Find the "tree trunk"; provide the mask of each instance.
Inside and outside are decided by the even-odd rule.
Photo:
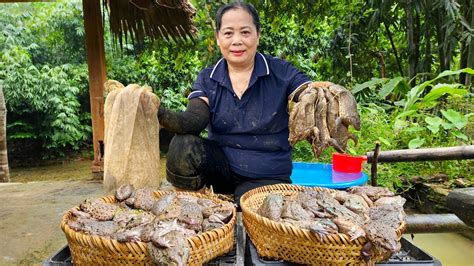
[[[474,70],[474,36],[471,35],[469,47],[469,50],[467,58],[467,67],[473,68]],[[474,27],[474,0],[470,0],[470,28],[473,29]],[[473,81],[473,75],[467,75],[465,79],[465,85],[471,85]]]
[[[394,43],[392,35],[390,31],[389,27],[385,21],[383,21],[383,23],[387,33],[391,46],[394,53],[395,59],[396,59],[400,74],[400,76],[404,77],[403,69],[401,64],[401,60],[399,58],[398,52]]]
[[[407,28],[408,52],[408,63],[409,61],[408,75],[410,80],[415,76],[416,72],[416,47],[414,39],[414,31],[413,10],[413,4],[412,0],[407,0],[405,9],[407,18]]]
[[[0,87],[0,182],[8,182],[10,181],[8,161],[7,151],[6,134],[6,109],[3,91],[2,87]]]
[[[425,48],[423,66],[423,72],[427,73],[431,73],[432,56],[431,45],[431,33],[432,35],[431,29],[432,25],[431,24],[431,7],[430,5],[431,1],[426,1],[425,8],[425,15],[424,30]],[[425,76],[424,81],[428,80],[428,76]]]
[[[461,42],[460,55],[460,69],[466,68],[467,66],[467,62],[469,54],[469,44],[467,40]],[[467,22],[471,21],[469,14],[470,10],[469,4],[471,0],[465,0],[458,2],[461,6],[462,13],[465,20]],[[467,79],[466,73],[460,73],[459,78],[459,83],[467,85],[466,84],[466,77]],[[463,34],[468,33],[467,28],[466,30],[463,26]]]
[[[437,15],[434,19],[435,24],[437,31],[437,43],[440,68],[440,72],[448,69],[448,67],[446,63],[447,59],[447,56],[445,52],[445,42],[444,44],[445,36],[445,30],[443,29],[443,25],[442,21],[444,16],[443,11],[438,8],[436,11]]]
[[[413,39],[415,48],[414,53],[414,59],[415,77],[417,73],[421,72],[420,67],[420,55],[421,25],[420,16],[419,12],[415,6],[414,8],[415,13],[414,20],[414,26]]]

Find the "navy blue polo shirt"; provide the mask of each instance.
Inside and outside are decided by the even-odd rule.
[[[234,93],[228,72],[227,61],[223,57],[214,66],[201,70],[193,86],[193,91],[187,98],[207,97],[209,101],[210,117],[210,122],[208,126],[208,138],[219,143],[227,158],[232,171],[240,175],[252,178],[283,177],[289,177],[292,171],[291,152],[291,147],[288,142],[289,132],[288,96],[301,85],[310,82],[309,78],[290,63],[283,60],[262,54],[257,52],[253,71],[249,82],[249,86],[240,99]]]

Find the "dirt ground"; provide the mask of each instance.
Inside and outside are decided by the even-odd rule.
[[[88,197],[103,195],[102,182],[85,180],[73,181],[42,181],[26,183],[12,183],[0,185],[0,202],[2,202],[0,209],[0,265],[24,265],[39,264],[66,244],[66,239],[59,225],[64,212],[76,205]]]

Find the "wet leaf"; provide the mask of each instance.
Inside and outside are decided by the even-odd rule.
[[[390,142],[386,139],[382,137],[378,137],[378,140],[386,146],[389,147],[391,146]]]
[[[416,139],[413,139],[409,142],[408,147],[409,145],[409,149],[415,149],[420,147],[424,144],[425,140],[425,139],[417,137]]]
[[[398,77],[391,79],[388,83],[383,86],[379,93],[379,96],[383,99],[387,97],[402,80],[403,82],[404,78],[402,77]]]
[[[427,117],[426,116],[425,121],[428,125],[427,127],[431,132],[436,134],[437,133],[439,132],[439,128],[442,122],[442,119],[438,117]]]
[[[449,120],[456,128],[461,129],[468,123],[468,118],[456,111],[452,109],[447,109],[449,110],[441,110],[441,112],[445,118]]]
[[[352,94],[355,94],[366,89],[382,83],[386,81],[386,79],[377,78],[373,78],[369,81],[365,82],[361,84],[357,84],[351,89]]]
[[[404,120],[398,119],[396,119],[394,123],[394,129],[395,131],[399,131],[406,127],[408,124],[408,122]]]
[[[467,141],[469,140],[467,136],[464,134],[458,131],[452,131],[451,133],[456,137],[461,139]]]
[[[442,121],[441,126],[446,130],[447,130],[451,129],[455,127],[453,124],[446,121]]]

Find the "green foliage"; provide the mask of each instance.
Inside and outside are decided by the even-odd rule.
[[[465,99],[465,105],[468,104],[468,90],[460,84],[436,83],[439,80],[446,77],[463,73],[474,73],[474,70],[468,68],[455,71],[445,71],[433,79],[422,83],[414,87],[407,93],[406,98],[396,103],[402,108],[395,113],[393,129],[395,133],[400,135],[403,140],[408,139],[408,148],[412,149],[424,146],[447,146],[465,143],[468,144],[470,140],[463,132],[464,129],[473,113],[469,112],[464,113],[456,110],[461,106],[449,104],[453,98]]]
[[[392,109],[391,103],[395,102],[402,99],[410,89],[409,85],[406,79],[402,77],[397,77],[392,79],[382,78],[373,78],[370,80],[361,84],[355,84],[351,91],[359,101],[363,103],[366,102],[370,103],[372,102],[376,102],[384,105],[386,110]]]
[[[32,139],[40,142],[45,150],[44,156],[60,155],[67,149],[79,149],[90,137],[91,130],[90,121],[90,115],[86,112],[87,108],[81,108],[80,98],[88,92],[84,88],[88,79],[84,79],[85,65],[70,65],[63,62],[74,61],[74,51],[81,52],[77,47],[67,47],[83,41],[75,34],[74,41],[68,39],[70,26],[78,25],[78,21],[82,21],[81,11],[77,5],[69,4],[65,7],[55,4],[50,6],[42,5],[33,6],[27,4],[26,12],[17,5],[7,6],[7,12],[0,13],[0,28],[5,29],[0,37],[0,83],[4,91],[8,113],[8,120],[7,135],[10,142]],[[83,61],[84,56],[77,58],[77,62]],[[45,34],[48,30],[54,34]]]

